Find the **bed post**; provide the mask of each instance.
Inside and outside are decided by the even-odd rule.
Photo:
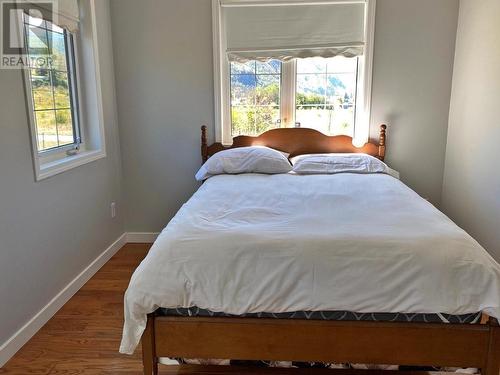
[[[378,154],[378,158],[383,161],[385,157],[386,139],[386,132],[387,126],[384,124],[380,126],[379,141],[379,147]]]
[[[494,318],[490,317],[488,323],[490,330],[488,349],[488,354],[486,363],[485,368],[481,370],[482,375],[499,375],[500,371],[500,326],[498,320]]]
[[[148,314],[147,319],[147,323],[146,328],[142,336],[142,348],[143,370],[144,375],[158,375],[158,358],[156,357],[155,348],[154,321],[154,314]]]
[[[207,139],[207,135],[206,133],[207,129],[206,125],[202,125],[204,126],[201,126],[201,150],[202,162],[205,163],[208,159],[208,150]]]

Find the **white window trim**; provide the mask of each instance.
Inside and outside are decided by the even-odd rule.
[[[222,20],[220,0],[212,0],[213,59],[214,65],[215,140],[225,145],[232,145],[230,102],[230,78],[229,73],[230,65],[226,55],[226,43]],[[375,30],[375,22],[376,0],[366,0],[365,25],[365,54],[358,59],[358,68],[356,100],[356,115],[353,144],[359,148],[369,140],[370,125],[374,38]],[[280,107],[281,118],[286,127],[295,127],[295,108],[288,108],[291,102],[290,95],[295,96],[295,80],[282,80]],[[302,4],[325,4],[358,2],[365,2],[365,0],[294,0],[290,1],[280,0],[249,0],[232,4],[225,0],[228,3],[224,6],[240,6],[245,5],[266,6]],[[295,75],[297,64],[293,61],[282,63],[282,75]],[[362,95],[358,92],[362,90]]]
[[[296,72],[296,60],[281,63],[281,75],[280,100],[280,115],[283,127],[295,127],[295,106],[290,104],[295,103],[296,89]],[[230,123],[228,127],[232,127]]]
[[[73,155],[68,155],[67,151],[74,148],[74,144],[42,152],[38,152],[36,128],[34,116],[34,105],[32,99],[27,100],[27,106],[29,118],[32,151],[35,176],[35,180],[39,181],[83,165],[106,157],[104,121],[102,99],[101,77],[97,31],[95,0],[88,0],[91,20],[92,44],[93,58],[95,73],[97,112],[98,119],[97,124],[92,124],[92,126],[97,126],[99,135],[99,147],[92,149],[87,147],[85,140],[89,133],[88,129],[90,125],[87,118],[82,116],[82,105],[77,105],[79,113],[78,118],[81,136],[83,140],[77,153]],[[76,87],[80,104],[82,97],[80,73],[78,58],[78,43],[74,42],[75,52],[76,74],[77,80]],[[26,94],[26,98],[32,98],[30,81],[28,69],[23,69],[23,75]]]

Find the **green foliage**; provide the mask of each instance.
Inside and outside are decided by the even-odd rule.
[[[264,86],[258,86],[255,90],[256,103],[262,105],[266,104],[267,105],[279,105],[280,97],[280,91],[278,83],[274,83]]]
[[[57,88],[57,87],[68,88],[68,81],[67,74],[66,72],[56,71],[52,71],[52,78],[54,86]]]
[[[258,135],[270,129],[281,126],[277,123],[280,117],[280,94],[279,85],[274,83],[264,86],[260,86],[254,89],[250,96],[255,99],[256,106],[248,105],[235,105],[231,107],[232,129],[232,135]],[[324,130],[331,133],[334,129],[331,129],[333,123],[337,123],[339,131],[341,129],[346,134],[352,126],[349,120],[344,119],[345,113],[337,110],[337,106],[330,103],[324,103],[324,96],[312,93],[296,93],[296,100],[297,110],[301,112],[301,116],[304,123],[311,124],[316,124],[320,127],[324,124],[329,128]],[[342,97],[337,98],[336,102],[341,106],[344,102],[348,102],[350,98],[347,94]]]
[[[279,106],[251,107],[236,106],[232,108],[232,126],[233,136],[240,135],[257,135],[270,129],[275,127],[276,120],[279,118]]]
[[[51,70],[49,75],[49,70],[45,69],[32,69],[32,87],[35,88],[51,85],[51,78],[53,84],[55,88],[62,88],[67,89],[69,88],[68,81],[68,73],[64,71]]]
[[[276,127],[276,122],[279,118],[279,104],[280,92],[278,83],[275,83],[264,86],[259,86],[254,89],[253,95],[258,106],[235,106],[231,107],[232,127],[233,136],[240,135],[257,135],[270,129]]]
[[[311,94],[297,93],[296,96],[296,105],[299,106],[307,106],[305,107],[299,107],[302,109],[316,109],[322,107],[324,102],[324,97],[320,95],[315,94]]]
[[[38,133],[52,134],[56,134],[56,124],[57,126],[57,134],[72,135],[72,125],[71,112],[69,109],[57,110],[60,108],[70,108],[70,98],[68,88],[63,85],[54,85],[54,93],[51,86],[46,83],[49,81],[39,80],[32,80],[33,96],[35,108],[37,111],[37,129]],[[54,109],[56,110],[54,115]]]

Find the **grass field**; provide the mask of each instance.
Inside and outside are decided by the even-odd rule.
[[[342,109],[338,107],[334,109],[300,108],[296,110],[296,122],[299,122],[301,127],[314,129],[328,135],[340,135],[340,134],[352,136],[354,128],[354,122],[353,109]],[[278,107],[250,107],[236,106],[232,108],[232,135],[259,135],[267,130],[280,127],[280,125],[277,121],[280,115]]]
[[[70,106],[70,99],[68,87],[60,86],[56,86],[53,93],[51,86],[45,85],[33,86],[33,98],[35,113],[35,118],[37,129],[38,150],[43,150],[61,145],[73,143],[73,135],[72,116]]]

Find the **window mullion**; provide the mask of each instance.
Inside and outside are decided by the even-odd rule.
[[[282,127],[295,127],[295,102],[296,80],[296,60],[295,60],[284,62],[282,63],[281,76],[281,98],[280,108]]]

